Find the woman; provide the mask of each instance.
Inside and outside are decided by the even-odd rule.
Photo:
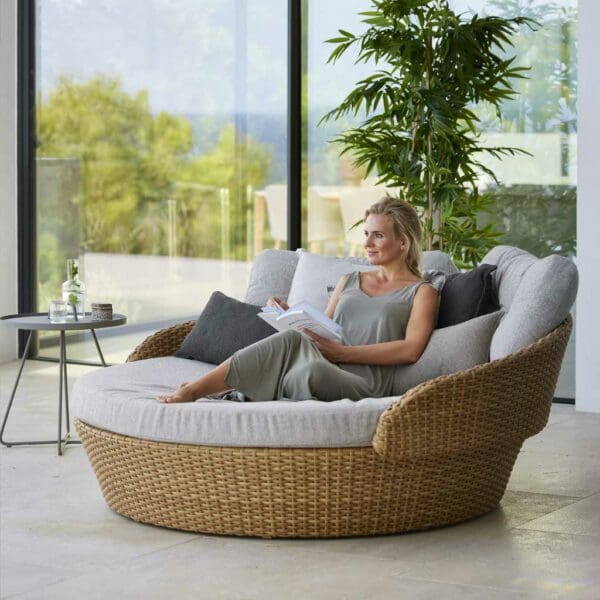
[[[321,400],[354,399],[392,395],[394,366],[413,363],[420,357],[434,328],[437,306],[437,291],[429,284],[423,281],[419,270],[421,231],[417,213],[411,205],[401,200],[387,197],[365,211],[365,248],[370,264],[379,266],[378,270],[344,275],[337,284],[325,312],[343,327],[346,344],[323,338],[307,330],[305,335],[295,331],[277,333],[237,352],[212,371],[194,382],[184,384],[170,396],[160,396],[159,400],[165,403],[186,402],[234,389],[238,390],[254,400],[273,400],[282,398],[300,400],[312,398]],[[267,304],[272,306],[276,303],[287,309],[286,304],[277,298],[270,298]]]

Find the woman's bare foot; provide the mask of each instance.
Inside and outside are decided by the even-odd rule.
[[[183,383],[177,390],[171,394],[158,396],[158,400],[163,403],[172,403],[191,402],[198,399],[204,399],[209,398],[211,394],[220,393],[230,388],[224,380],[229,368],[230,359],[228,359],[218,366],[192,383]]]
[[[193,386],[188,383],[183,383],[173,394],[169,395],[164,395],[158,396],[158,400],[163,403],[176,403],[191,402],[197,399],[197,395],[194,393]]]

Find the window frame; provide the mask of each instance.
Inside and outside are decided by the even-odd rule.
[[[37,227],[35,193],[36,187],[35,154],[36,141],[35,136],[35,76],[36,56],[35,41],[36,35],[35,0],[23,0],[18,3],[17,14],[18,25],[17,40],[17,214],[18,303],[18,313],[30,313],[35,311],[37,306],[37,262],[36,258],[37,242],[36,235]],[[20,358],[23,354],[27,336],[25,331],[19,331],[18,342],[18,352]]]
[[[36,0],[21,0],[18,4],[18,47],[17,82],[18,106],[17,140],[18,196],[17,200],[18,240],[18,313],[31,313],[37,310],[37,256],[36,173],[35,165],[36,137],[35,103],[36,93]],[[287,138],[286,159],[288,175],[287,221],[288,249],[295,250],[301,247],[302,233],[301,207],[302,131],[301,99],[302,87],[302,36],[303,30],[302,3],[307,0],[288,0],[287,31],[288,68],[287,79]],[[23,356],[26,340],[26,332],[20,331],[19,335],[18,356]],[[31,355],[36,344],[32,344]]]

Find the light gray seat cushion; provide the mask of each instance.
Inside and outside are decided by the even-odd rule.
[[[92,426],[125,435],[149,440],[204,445],[247,447],[370,447],[380,414],[399,397],[363,399],[357,402],[346,399],[332,402],[324,402],[309,400],[298,402],[281,401],[273,402],[235,402],[217,399],[172,405],[165,405],[156,400],[157,395],[170,393],[183,382],[195,380],[215,366],[171,356],[127,363],[93,371],[81,377],[75,382],[71,398],[72,414],[78,419]]]
[[[571,260],[557,255],[553,255],[540,259],[523,250],[508,246],[497,246],[486,255],[481,262],[497,265],[494,277],[501,308],[505,314],[491,341],[490,360],[499,359],[519,350],[544,336],[561,323],[567,316],[576,296],[578,284],[578,275],[576,267]]]

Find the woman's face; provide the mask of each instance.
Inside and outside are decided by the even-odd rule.
[[[385,264],[399,260],[403,256],[407,245],[405,241],[395,236],[392,220],[384,215],[374,214],[370,214],[367,218],[365,223],[364,230],[365,240],[364,245],[370,264],[377,265]]]

